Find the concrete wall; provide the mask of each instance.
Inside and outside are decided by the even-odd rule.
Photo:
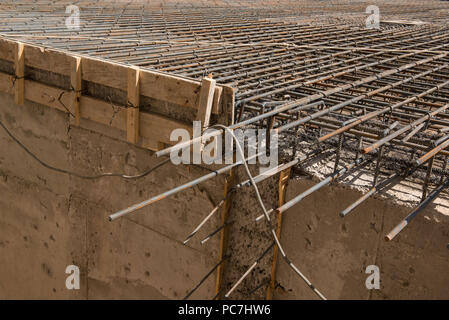
[[[383,237],[411,212],[412,208],[398,205],[382,198],[371,198],[344,218],[339,217],[339,212],[363,195],[357,191],[335,186],[328,186],[311,195],[285,213],[282,234],[282,242],[289,257],[310,279],[312,283],[331,299],[449,299],[449,228],[449,216],[437,212],[432,204],[422,212],[391,242],[386,242]],[[309,288],[301,281],[284,262],[279,261],[278,280],[282,286],[277,290],[276,299],[316,298]],[[367,265],[377,265],[380,270],[380,290],[366,290],[365,281],[368,276],[365,272]],[[287,193],[287,200],[312,186],[315,182],[308,180],[290,181]]]
[[[186,247],[181,242],[223,196],[223,177],[216,178],[117,221],[108,222],[107,215],[209,172],[203,168],[167,165],[139,180],[112,178],[86,180],[45,169],[29,156],[0,129],[0,299],[26,298],[71,299],[125,298],[150,299],[168,298],[181,299],[218,261],[219,237],[215,237],[202,247],[198,241],[220,225],[217,214]],[[337,186],[329,186],[313,194],[285,213],[281,240],[290,258],[329,299],[348,299],[449,298],[449,218],[429,206],[393,242],[387,243],[382,238],[412,209],[383,199],[372,198],[343,220],[337,213],[360,196],[360,192]],[[11,95],[0,94],[0,118],[13,134],[43,160],[54,166],[87,175],[103,172],[121,172],[135,174],[153,166],[161,160],[154,157],[150,151],[138,148],[117,139],[122,133],[83,120],[83,128],[71,127],[67,114],[28,102],[23,106],[14,105]],[[232,204],[229,246],[230,260],[226,265],[225,286],[228,290],[272,241],[264,222],[255,223],[253,219],[261,213],[252,188],[244,188],[237,193]],[[279,286],[275,293],[275,299],[292,299],[317,298],[283,261],[279,261],[278,276]],[[271,250],[230,298],[265,298],[265,285],[249,295],[252,290],[269,278],[272,259]],[[259,184],[267,208],[275,207],[277,203],[277,176]],[[365,288],[365,267],[371,264],[379,265],[381,272],[381,290],[369,291]],[[65,268],[72,263],[81,268],[81,289],[69,291],[65,286]],[[287,200],[314,184],[310,179],[295,179],[290,181],[287,191]],[[200,288],[191,298],[211,299],[215,294],[215,273]],[[241,167],[237,172],[237,181],[247,178]]]
[[[112,213],[208,172],[201,168],[167,165],[139,180],[124,180],[116,177],[93,180],[85,180],[46,169],[30,157],[0,129],[0,239],[0,299],[25,298],[61,298],[80,299],[113,298],[180,299],[217,263],[218,237],[211,240],[207,246],[201,246],[198,240],[219,225],[218,216],[205,226],[199,237],[184,247],[182,241],[223,196],[223,178],[214,179],[120,220],[109,222],[106,217]],[[9,130],[41,159],[54,166],[87,175],[93,175],[103,172],[124,172],[132,175],[150,168],[162,160],[154,157],[151,152],[109,137],[119,132],[108,132],[104,135],[82,128],[70,127],[67,114],[28,102],[23,106],[14,105],[12,96],[0,94],[0,118]],[[68,291],[65,286],[65,268],[73,263],[81,268],[81,290]],[[212,297],[215,293],[215,277],[210,277],[192,297]],[[90,127],[96,126],[86,120],[83,126]]]
[[[423,211],[391,242],[386,242],[383,237],[411,212],[413,206],[400,205],[382,196],[372,197],[343,219],[338,213],[363,195],[360,191],[333,184],[313,193],[284,213],[280,240],[288,257],[319,290],[329,299],[449,299],[449,208],[446,194],[441,194],[441,198]],[[260,215],[261,211],[251,187],[236,196],[231,214],[239,217],[238,223],[232,225],[231,244],[232,264],[228,266],[226,284],[228,290],[273,241],[264,222],[255,223],[254,218]],[[314,293],[282,259],[278,259],[277,281],[278,285],[273,299],[319,299]],[[250,299],[265,299],[266,285],[252,292],[270,277],[273,251],[271,250],[260,262],[238,289],[231,296],[235,298]],[[277,180],[270,179],[259,185],[266,208],[275,208],[277,199]],[[286,202],[317,183],[311,178],[291,179],[287,189]],[[367,290],[365,283],[368,276],[365,272],[368,265],[377,265],[380,270],[380,290]],[[243,178],[243,170],[238,173]]]

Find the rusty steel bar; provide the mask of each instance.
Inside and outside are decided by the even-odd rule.
[[[425,116],[417,120],[410,124],[405,126],[381,139],[367,147],[362,150],[363,153],[368,153],[374,150],[395,138],[420,124],[441,112],[444,111],[449,108],[449,104],[447,104],[434,111],[430,112]]]

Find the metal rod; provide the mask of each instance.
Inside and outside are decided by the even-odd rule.
[[[224,167],[182,185],[169,190],[144,201],[122,210],[110,215],[109,217],[109,221],[113,221],[127,214],[131,213],[168,197],[186,189],[194,186],[200,183],[208,180],[216,176],[224,173],[229,171],[236,166],[241,165],[244,161],[249,160],[258,156],[258,154],[252,156],[245,160],[241,160],[233,164]]]
[[[219,202],[212,210],[200,223],[185,240],[183,243],[185,244],[190,241],[201,228],[213,215],[224,203],[231,195],[235,191],[243,186],[247,187],[251,185],[250,178],[244,181],[235,185],[226,196],[221,200]],[[258,183],[280,172],[297,164],[299,160],[295,159],[291,161],[274,168],[270,169],[255,177],[254,178],[254,182]],[[225,225],[222,225],[210,235],[210,236],[221,230]],[[201,241],[202,244],[209,239]]]
[[[321,181],[292,199],[280,207],[274,210],[272,208],[269,213],[273,212],[282,213],[286,211],[301,201],[306,197],[322,188],[343,175],[350,170],[363,162],[367,163],[372,160],[366,160],[362,158],[359,158],[352,163],[346,166],[338,171],[333,173],[326,178]],[[264,215],[260,215],[256,219],[257,222],[262,219]]]
[[[385,240],[389,241],[393,240],[411,221],[417,215],[431,203],[432,203],[442,190],[443,191],[449,184],[449,180],[448,180],[438,187],[423,201],[405,218],[392,230],[386,235]]]
[[[218,267],[221,263],[223,263],[227,258],[228,260],[228,256],[226,256],[216,264],[195,286],[183,299],[183,300],[187,300],[204,282]]]
[[[275,244],[275,242],[271,242],[273,243],[266,249],[264,251],[255,261],[239,279],[225,295],[226,298],[228,298],[232,293],[241,283],[251,272],[258,264],[268,252],[272,249]]]

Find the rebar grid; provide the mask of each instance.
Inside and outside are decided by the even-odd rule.
[[[449,34],[445,12],[449,5],[438,1],[416,2],[375,2],[387,15],[380,29],[368,29],[364,24],[364,3],[344,3],[334,0],[323,7],[307,0],[296,4],[289,1],[271,1],[272,9],[263,8],[263,2],[236,2],[216,1],[214,11],[205,10],[206,2],[161,1],[157,3],[140,1],[79,1],[81,27],[78,31],[68,30],[65,24],[65,8],[71,2],[37,1],[4,1],[0,6],[0,33],[7,37],[17,38],[46,46],[167,72],[195,79],[210,75],[220,83],[236,87],[236,123],[243,121],[253,127],[273,127],[285,139],[300,132],[317,135],[311,145],[340,145],[344,151],[343,139],[357,144],[359,152],[379,152],[379,161],[384,157],[394,161],[407,158],[409,163],[414,160],[409,154],[424,154],[444,142],[449,121],[446,109],[440,110],[449,100],[448,75],[449,59],[448,40]],[[434,171],[446,171],[444,156],[449,155],[445,148],[440,148],[433,164]],[[406,19],[424,19],[432,12],[438,12],[438,24],[414,24]],[[352,19],[322,23],[322,16],[330,17],[331,13],[344,13]],[[384,155],[382,149],[384,144],[393,145],[393,150]],[[297,147],[295,142],[282,145],[283,150],[290,150]],[[400,13],[403,19],[392,25],[391,18]],[[341,148],[337,148],[336,169],[340,160]],[[289,104],[295,105],[279,112],[275,110]],[[250,121],[255,116],[263,117],[257,121]],[[395,123],[388,136],[384,133]],[[301,19],[309,13],[308,21]],[[378,169],[372,174],[378,178]]]

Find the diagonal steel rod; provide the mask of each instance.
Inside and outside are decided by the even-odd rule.
[[[123,216],[131,213],[144,207],[166,198],[179,192],[194,186],[200,183],[208,180],[219,175],[229,171],[233,168],[242,164],[246,160],[241,160],[237,162],[214,171],[201,177],[184,184],[175,188],[169,190],[144,201],[122,210],[110,215],[109,217],[109,221],[115,220]],[[248,158],[247,160],[257,157],[259,153]]]
[[[449,186],[449,180],[447,180],[438,187],[423,201],[406,217],[392,230],[385,236],[385,240],[390,241],[394,239],[416,216],[424,209],[435,200],[435,199],[443,190]]]

